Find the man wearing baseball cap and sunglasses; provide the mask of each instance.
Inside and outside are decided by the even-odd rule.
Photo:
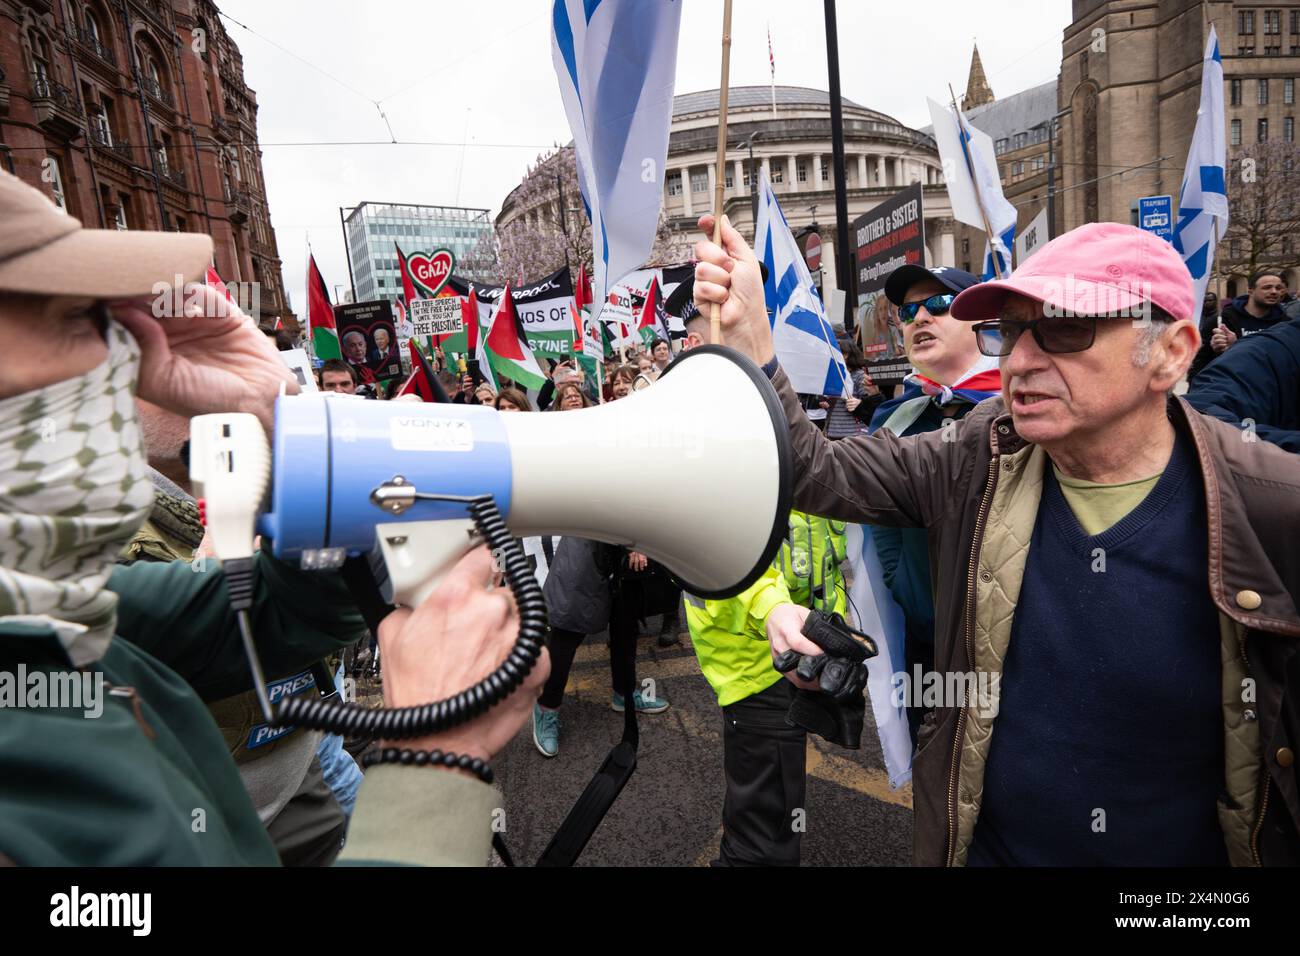
[[[899,267],[885,280],[884,295],[898,310],[906,355],[916,371],[905,378],[903,394],[881,406],[872,417],[869,433],[883,428],[900,437],[951,427],[979,403],[1001,389],[996,360],[980,355],[972,327],[949,314],[956,295],[980,282],[978,277],[959,269],[911,264]],[[905,669],[911,675],[918,664],[926,673],[934,668],[934,610],[928,538],[924,528],[872,527],[870,535],[880,559],[884,583],[903,612],[906,634],[904,651]],[[926,709],[910,700],[906,712],[914,744]]]
[[[698,304],[721,302],[724,340],[764,366],[786,411],[796,466],[794,507],[844,520],[927,528],[934,570],[936,666],[968,692],[943,701],[922,726],[913,763],[915,863],[931,865],[1271,865],[1300,863],[1300,791],[1294,751],[1300,744],[1300,561],[1300,463],[1290,454],[1196,411],[1171,394],[1199,348],[1198,305],[1186,266],[1168,243],[1131,226],[1107,223],[1083,225],[1048,244],[1007,279],[971,287],[952,301],[951,316],[974,323],[981,350],[1001,362],[1002,395],[977,406],[955,428],[902,439],[883,429],[874,436],[829,443],[806,422],[774,353],[752,252],[724,222],[722,245],[698,242],[695,293]],[[772,652],[820,653],[801,633],[802,613],[787,607],[767,618]]]

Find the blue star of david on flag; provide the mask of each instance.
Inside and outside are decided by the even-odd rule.
[[[1223,95],[1224,77],[1216,30],[1211,26],[1203,63],[1200,105],[1180,191],[1178,220],[1172,241],[1175,248],[1182,256],[1196,287],[1196,302],[1203,300],[1211,276],[1215,247],[1227,229],[1229,216],[1226,188],[1226,142]]]
[[[764,173],[760,182],[760,197],[754,254],[768,267],[765,295],[777,358],[797,393],[851,396],[851,378],[802,254],[792,234],[767,177]]]

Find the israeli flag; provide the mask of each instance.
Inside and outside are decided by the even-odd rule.
[[[1203,300],[1210,278],[1216,245],[1228,228],[1229,212],[1226,191],[1226,143],[1223,93],[1224,76],[1216,30],[1211,25],[1203,62],[1200,103],[1180,193],[1178,221],[1172,241],[1175,248],[1182,256],[1194,281],[1198,303]]]
[[[868,675],[867,690],[891,789],[897,789],[911,780],[912,746],[904,699],[900,699],[900,675],[906,675],[905,643],[906,635],[904,615],[885,584],[883,570],[869,525],[847,524],[846,529],[846,552],[853,583],[849,593],[852,615],[859,629],[875,639],[880,653],[867,661]]]
[[[954,218],[983,231],[988,227],[995,239],[990,248],[986,242],[984,279],[998,278],[1010,272],[1016,231],[1017,211],[1003,193],[993,141],[988,134],[972,126],[962,112],[928,99],[934,135],[939,151]]]
[[[986,241],[982,277],[983,281],[989,281],[1009,274],[1012,270],[1012,258],[1010,250],[1014,248],[1016,231],[1014,221],[1011,226],[995,238],[995,242],[991,244]]]
[[[756,231],[755,254],[768,267],[765,294],[777,357],[797,393],[851,397],[851,378],[804,259],[764,172],[761,176],[759,211]]]
[[[682,3],[635,0],[553,0],[553,61],[565,110],[574,139],[579,186],[593,232],[593,312],[598,320],[614,284],[648,258],[657,228],[663,192]]]

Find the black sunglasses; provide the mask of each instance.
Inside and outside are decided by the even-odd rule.
[[[923,301],[907,303],[898,308],[900,321],[905,324],[913,322],[922,306],[933,316],[939,316],[947,313],[955,297],[955,294],[937,294]]]
[[[1002,357],[1010,355],[1023,332],[1029,331],[1040,349],[1045,353],[1060,354],[1079,352],[1089,349],[1095,341],[1098,317],[1056,317],[1022,321],[1003,319],[977,323],[973,326],[979,351],[985,356]]]

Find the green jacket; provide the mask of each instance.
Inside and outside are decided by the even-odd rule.
[[[779,604],[791,603],[814,609],[844,613],[845,590],[839,565],[845,560],[844,523],[791,511],[787,537],[771,567],[749,589],[727,600],[706,600],[686,594],[686,617],[701,669],[724,707],[767,689],[782,677],[773,667],[765,630],[766,617]]]
[[[220,568],[214,561],[202,572],[178,562],[133,564],[115,569],[106,586],[119,595],[117,637],[77,684],[89,693],[69,708],[21,707],[0,698],[0,865],[276,865],[279,859],[244,789],[225,742],[204,703],[248,689],[251,682]],[[346,856],[357,859],[411,862],[486,862],[495,796],[492,788],[438,769],[396,767],[363,786],[358,815]],[[255,591],[252,622],[263,663],[269,673],[290,673],[359,638],[365,626],[337,576],[303,572],[264,553],[254,559]],[[31,687],[60,674],[66,682],[76,673],[52,630],[45,626],[7,621],[0,624],[0,680],[26,672],[27,702],[34,704]],[[448,812],[449,794],[479,827],[464,822],[437,847],[428,839],[419,848],[395,838],[393,821]]]

